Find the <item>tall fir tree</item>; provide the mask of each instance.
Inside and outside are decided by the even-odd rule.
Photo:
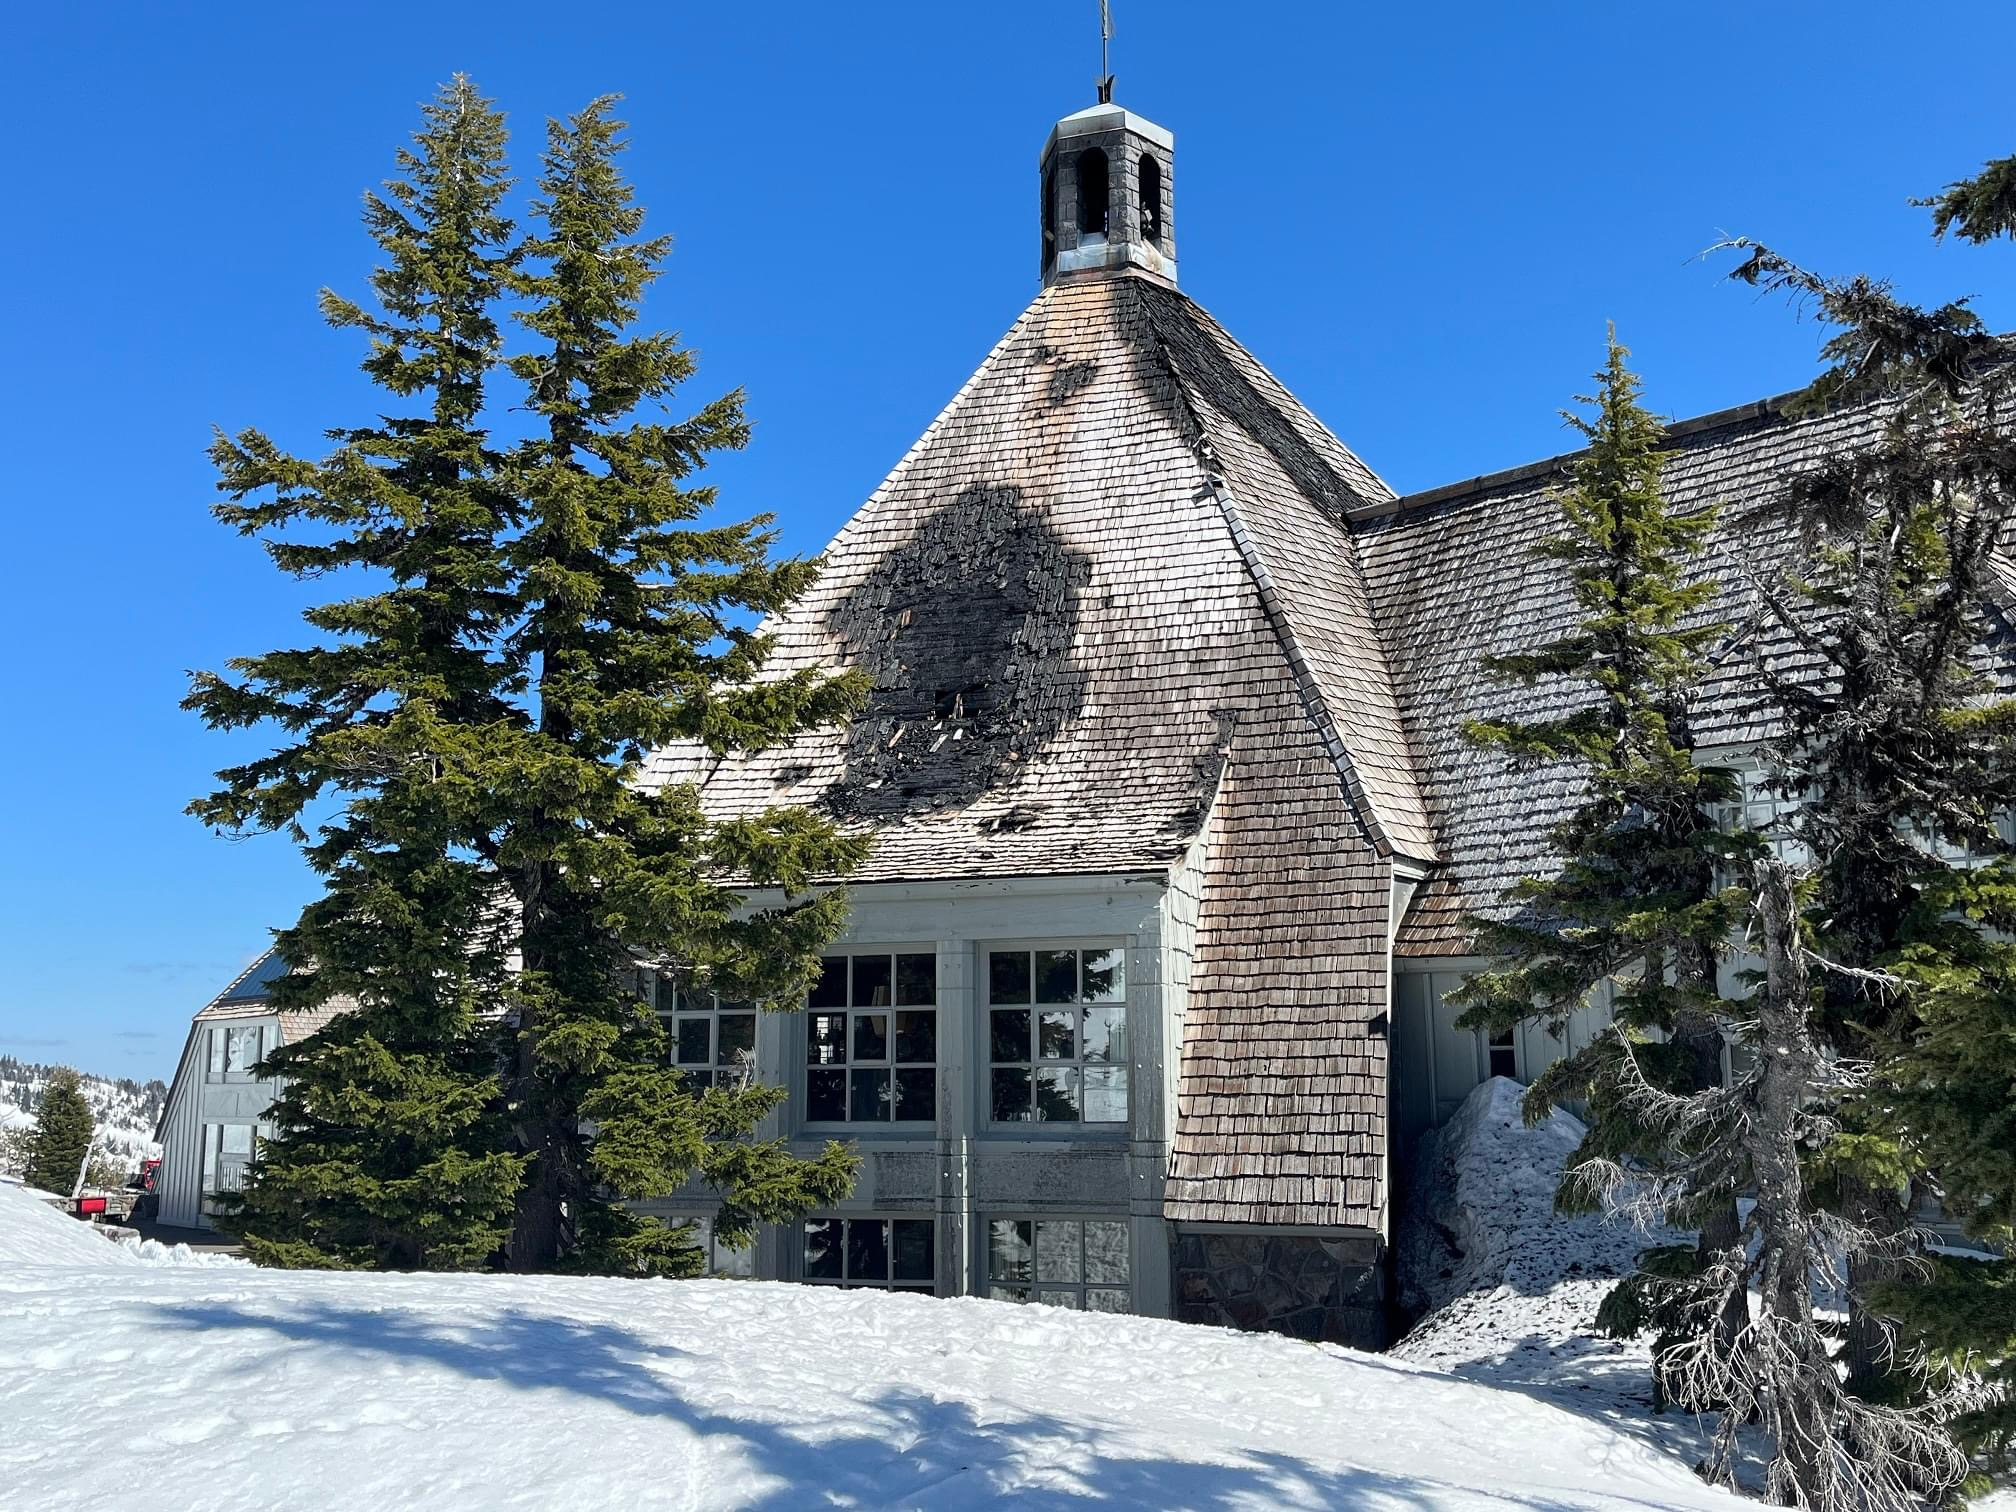
[[[757,1220],[783,1221],[839,1199],[851,1186],[855,1157],[836,1144],[810,1160],[752,1134],[784,1092],[725,1080],[706,1090],[673,1068],[657,1020],[625,970],[637,958],[659,963],[689,996],[795,1008],[844,917],[844,894],[814,882],[852,869],[864,845],[803,808],[785,807],[723,824],[707,819],[690,785],[649,792],[636,782],[641,755],[663,742],[694,739],[716,754],[768,744],[844,717],[859,694],[854,678],[760,676],[771,641],[750,623],[782,608],[812,581],[814,562],[772,559],[769,520],[715,521],[715,490],[694,480],[712,453],[745,445],[749,432],[738,390],[670,422],[637,412],[663,408],[694,370],[694,357],[669,334],[636,330],[640,302],[670,248],[668,237],[640,237],[645,214],[618,168],[622,128],[609,96],[550,126],[525,266],[513,279],[535,347],[510,361],[544,430],[512,453],[509,470],[527,523],[507,552],[516,600],[505,659],[532,695],[532,724],[497,743],[485,768],[501,875],[511,890],[524,963],[511,988],[508,1100],[519,1147],[531,1161],[510,1247],[514,1268],[686,1273],[700,1261],[683,1228],[636,1214],[618,1200],[662,1194],[697,1174],[723,1197],[715,1233],[733,1243]],[[783,902],[746,909],[734,884],[780,890]]]
[[[296,970],[275,982],[274,1001],[284,1011],[348,1000],[355,1007],[303,1041],[275,1049],[261,1069],[286,1081],[243,1193],[227,1203],[223,1221],[261,1261],[285,1265],[450,1268],[482,1264],[503,1242],[525,1161],[505,1147],[493,1050],[480,1025],[502,1007],[508,936],[494,920],[494,874],[481,857],[488,793],[472,756],[513,720],[511,669],[491,648],[512,609],[500,541],[517,519],[481,418],[487,376],[498,360],[497,305],[511,261],[503,117],[459,74],[429,106],[385,193],[366,195],[365,225],[385,256],[371,280],[377,313],[324,290],[324,318],[370,338],[363,368],[396,411],[368,427],[331,430],[337,448],[320,462],[290,456],[256,429],[217,439],[212,452],[228,500],[215,513],[242,534],[262,537],[276,566],[304,580],[358,568],[368,591],[307,610],[315,644],[233,660],[230,675],[197,674],[185,703],[215,729],[277,728],[283,743],[270,754],[219,773],[221,786],[190,810],[219,829],[285,831],[301,845],[325,889],[277,943]]]
[[[81,1078],[75,1070],[65,1067],[54,1070],[45,1085],[35,1112],[24,1177],[28,1185],[66,1196],[76,1187],[95,1134],[95,1121],[81,1090]]]
[[[1840,968],[1823,973],[1822,1031],[1834,1053],[1875,1063],[1872,1091],[1847,1103],[1823,1159],[1831,1181],[1821,1189],[1849,1224],[1890,1237],[1889,1249],[1852,1272],[1844,1363],[1858,1391],[1902,1395],[1918,1389],[1915,1373],[1895,1370],[1888,1317],[1915,1313],[1922,1337],[1953,1360],[1952,1337],[1924,1327],[1959,1290],[1937,1287],[1910,1301],[1909,1210],[1916,1190],[1946,1190],[1962,1218],[1995,1211],[2010,1172],[1957,1134],[1985,1089],[2016,1082],[2016,1044],[2006,1036],[2008,976],[1990,932],[2006,906],[1998,892],[2010,852],[1997,823],[2016,805],[2016,706],[1998,697],[1982,657],[1995,633],[1986,607],[2003,595],[2009,566],[1996,549],[2016,515],[2016,442],[2006,432],[2016,346],[1991,334],[1964,300],[1927,310],[1901,301],[1878,280],[1822,278],[1763,246],[1738,242],[1749,254],[1735,276],[1795,296],[1837,329],[1824,348],[1829,365],[1798,403],[1808,411],[1868,403],[1884,417],[1874,444],[1827,460],[1774,500],[1816,546],[1806,577],[1767,594],[1778,622],[1822,675],[1773,678],[1785,729],[1770,751],[1780,793],[1800,801],[1794,831],[1810,856],[1814,882],[1810,922],[1821,955]],[[1933,200],[1935,230],[1983,243],[2012,233],[2008,158]],[[2007,1356],[2008,1334],[1976,1344]]]
[[[1710,510],[1679,514],[1663,497],[1664,427],[1646,409],[1613,330],[1590,416],[1567,415],[1589,443],[1562,498],[1563,529],[1535,549],[1566,569],[1581,616],[1573,629],[1537,650],[1489,658],[1486,671],[1524,685],[1567,682],[1589,693],[1572,712],[1544,720],[1471,723],[1468,738],[1520,761],[1576,770],[1585,785],[1583,800],[1550,837],[1561,862],[1554,874],[1525,878],[1505,893],[1505,911],[1473,921],[1478,951],[1494,963],[1465,983],[1461,1024],[1497,1031],[1534,1021],[1561,1035],[1576,1012],[1605,994],[1614,1027],[1537,1078],[1526,1097],[1534,1118],[1563,1098],[1582,1099],[1589,1112],[1588,1134],[1560,1194],[1564,1208],[1586,1208],[1592,1200],[1573,1173],[1593,1159],[1643,1158],[1664,1146],[1663,1136],[1640,1127],[1622,1090],[1626,1067],[1676,1091],[1699,1091],[1720,1081],[1724,1012],[1717,988],[1717,964],[1746,907],[1743,889],[1718,879],[1754,848],[1754,839],[1719,829],[1714,810],[1740,796],[1730,771],[1696,765],[1687,701],[1704,671],[1704,651],[1727,627],[1701,621],[1718,585],[1692,568],[1715,518]],[[1686,1217],[1703,1230],[1697,1252],[1659,1251],[1614,1301],[1606,1320],[1626,1333],[1656,1321],[1669,1345],[1704,1309],[1690,1278],[1729,1275],[1714,1257],[1737,1239],[1732,1192],[1725,1183],[1699,1189]],[[1733,1326],[1740,1298],[1724,1294],[1705,1309]]]
[[[1969,1464],[1946,1425],[1972,1391],[1951,1385],[1910,1404],[1871,1403],[1849,1390],[1836,1364],[1818,1297],[1840,1290],[1844,1249],[1851,1262],[1864,1237],[1827,1222],[1809,1198],[1810,1152],[1830,1139],[1842,1097],[1866,1085],[1867,1070],[1829,1053],[1814,1032],[1819,995],[1809,969],[1820,964],[1804,934],[1793,867],[1765,854],[1752,865],[1753,945],[1761,966],[1743,1021],[1729,1026],[1748,1050],[1726,1083],[1679,1093],[1649,1081],[1633,1053],[1619,1059],[1617,1099],[1631,1110],[1643,1136],[1664,1142],[1649,1162],[1591,1158],[1580,1167],[1583,1180],[1602,1190],[1607,1204],[1647,1224],[1684,1218],[1703,1192],[1751,1194],[1734,1242],[1714,1253],[1706,1270],[1669,1292],[1669,1298],[1732,1296],[1742,1301],[1732,1326],[1710,1326],[1700,1314],[1665,1343],[1660,1375],[1672,1401],[1715,1420],[1711,1447],[1699,1471],[1712,1481],[1733,1486],[1744,1434],[1762,1435],[1766,1499],[1774,1504],[1839,1512],[1923,1512],[1965,1481]],[[1648,1162],[1662,1179],[1643,1180]]]

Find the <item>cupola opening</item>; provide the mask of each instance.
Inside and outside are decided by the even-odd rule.
[[[1159,248],[1163,241],[1162,214],[1162,177],[1160,163],[1152,152],[1143,152],[1138,161],[1138,190],[1141,206],[1141,231],[1144,239]]]
[[[1174,138],[1167,130],[1107,101],[1059,120],[1038,159],[1041,184],[1041,271],[1045,285],[1068,279],[1140,273],[1172,286],[1176,280],[1176,239],[1172,182]]]
[[[1094,235],[1104,237],[1108,232],[1110,203],[1108,161],[1104,150],[1095,146],[1078,154],[1076,161],[1076,175],[1078,195],[1078,229],[1081,239]]]

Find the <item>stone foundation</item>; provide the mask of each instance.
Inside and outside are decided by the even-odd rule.
[[[1281,1333],[1304,1339],[1368,1349],[1382,1349],[1389,1340],[1385,1257],[1377,1238],[1324,1237],[1257,1231],[1178,1231],[1174,1242],[1173,1275],[1176,1317],[1181,1321]]]

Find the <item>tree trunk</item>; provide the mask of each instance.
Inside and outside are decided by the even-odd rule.
[[[1755,1176],[1759,1241],[1759,1406],[1776,1448],[1767,1483],[1771,1499],[1781,1505],[1824,1505],[1832,1429],[1823,1390],[1833,1371],[1814,1321],[1811,1285],[1815,1244],[1799,1164],[1799,1130],[1818,1061],[1808,1027],[1811,1004],[1809,982],[1798,933],[1790,873],[1783,863],[1769,858],[1757,863],[1755,895],[1762,934],[1767,984],[1757,1000],[1762,1078],[1753,1119],[1744,1140]]]
[[[519,1149],[533,1157],[517,1201],[508,1258],[511,1270],[526,1273],[552,1270],[568,1248],[567,1200],[568,1154],[565,1133],[552,1115],[538,1057],[539,1016],[528,1002],[521,1000],[514,1044],[511,1095],[516,1107],[513,1132]],[[524,868],[520,906],[521,969],[529,978],[543,971],[548,962],[545,931],[549,867],[537,861]]]
[[[1709,1013],[1688,1013],[1677,1016],[1674,1039],[1687,1050],[1691,1061],[1690,1091],[1702,1092],[1722,1086],[1723,1033],[1719,1022]],[[1697,1240],[1696,1261],[1705,1272],[1719,1257],[1742,1246],[1741,1222],[1733,1197],[1703,1214]],[[1704,995],[1714,993],[1716,966],[1715,953],[1702,942],[1696,942],[1681,954],[1677,964],[1683,978],[1691,976]],[[1746,1300],[1741,1290],[1732,1290],[1715,1322],[1717,1348],[1726,1351],[1747,1321]]]
[[[1873,1286],[1902,1277],[1906,1263],[1900,1254],[1851,1255],[1848,1270],[1848,1314],[1842,1358],[1850,1391],[1867,1397],[1879,1381],[1890,1373],[1892,1361],[1891,1337],[1883,1319],[1871,1309],[1865,1300]],[[1868,1230],[1883,1251],[1904,1233],[1908,1224],[1908,1194],[1845,1178],[1842,1183],[1843,1211],[1848,1220]]]
[[[516,1208],[509,1250],[510,1269],[522,1273],[550,1271],[561,1257],[566,1241],[565,1148],[555,1131],[536,1123],[520,1126],[519,1138],[522,1147],[533,1156]]]

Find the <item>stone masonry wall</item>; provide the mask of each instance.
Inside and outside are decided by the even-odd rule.
[[[1388,1342],[1388,1314],[1384,1259],[1379,1241],[1260,1232],[1178,1232],[1174,1241],[1175,1316],[1182,1321],[1282,1333],[1309,1340],[1377,1350]]]

